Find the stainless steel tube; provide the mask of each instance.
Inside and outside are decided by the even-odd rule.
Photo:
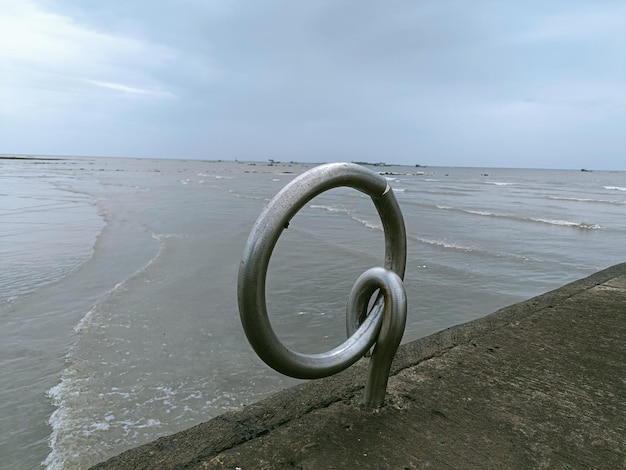
[[[394,195],[385,178],[359,165],[348,163],[333,163],[316,167],[298,176],[288,184],[270,201],[254,224],[245,247],[239,271],[238,286],[238,301],[241,320],[247,337],[254,350],[269,366],[286,375],[307,379],[326,377],[347,368],[361,357],[376,343],[368,380],[378,392],[366,393],[366,405],[379,406],[384,398],[389,367],[403,333],[406,316],[406,297],[402,283],[406,261],[406,237],[403,217]],[[266,275],[271,255],[281,234],[298,211],[309,201],[324,191],[341,186],[352,187],[370,196],[382,221],[385,237],[385,253],[384,268],[374,268],[367,271],[357,280],[348,303],[347,318],[348,340],[330,351],[318,354],[303,354],[286,348],[275,335],[268,317],[265,294]],[[381,292],[371,312],[366,311],[369,298],[378,288]],[[383,375],[382,400],[380,386]],[[387,339],[380,338],[381,330]]]

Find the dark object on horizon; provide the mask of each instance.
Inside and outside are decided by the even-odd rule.
[[[584,172],[592,172],[592,170],[589,170],[585,168],[583,168],[579,171]]]

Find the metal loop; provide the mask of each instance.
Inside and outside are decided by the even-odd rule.
[[[298,176],[283,188],[265,207],[253,227],[245,247],[239,271],[238,286],[238,301],[241,320],[247,337],[254,350],[269,366],[282,373],[296,378],[311,379],[325,377],[344,370],[358,360],[376,343],[370,366],[365,395],[365,403],[369,406],[380,406],[384,398],[390,364],[402,337],[406,318],[406,296],[402,282],[406,261],[406,237],[403,217],[394,195],[385,178],[359,165],[347,163],[333,163],[316,167]],[[361,275],[352,290],[347,310],[347,328],[349,337],[345,342],[328,352],[317,354],[304,354],[287,349],[275,335],[268,317],[265,294],[266,275],[272,252],[282,232],[299,210],[314,197],[327,190],[343,186],[351,187],[371,196],[382,222],[385,236],[385,255],[384,268],[371,268]],[[366,311],[369,299],[378,288],[381,292],[371,312]]]

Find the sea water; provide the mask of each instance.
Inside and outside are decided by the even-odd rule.
[[[236,298],[237,273],[246,237],[264,205],[292,178],[310,168],[310,164],[94,158],[0,160],[0,462],[0,468],[83,469],[131,447],[186,428],[265,397],[298,382],[274,372],[257,358],[248,344],[239,321]],[[552,289],[626,259],[626,173],[548,170],[388,167],[370,167],[384,174],[398,199],[407,226],[407,268],[405,277],[409,306],[405,342],[492,312],[496,309]],[[276,332],[288,347],[305,352],[322,352],[344,341],[345,303],[355,279],[369,267],[382,265],[384,238],[380,220],[369,197],[350,188],[336,188],[315,198],[300,211],[281,236],[271,261],[267,281],[268,309]]]

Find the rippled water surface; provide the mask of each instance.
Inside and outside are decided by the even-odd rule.
[[[252,352],[241,329],[236,302],[237,269],[249,230],[267,201],[296,175],[312,165],[153,160],[71,158],[55,160],[0,160],[0,468],[85,468],[126,449],[185,428],[264,397],[296,382],[270,370]],[[370,167],[385,174],[399,201],[407,225],[408,256],[405,280],[410,308],[404,342],[492,312],[496,309],[552,289],[626,259],[626,173],[458,168]],[[286,346],[306,352],[322,352],[344,340],[344,305],[354,281],[367,268],[381,265],[384,250],[381,224],[370,198],[349,188],[336,188],[316,198],[304,207],[281,237],[271,260],[267,283],[268,306],[275,329]]]

